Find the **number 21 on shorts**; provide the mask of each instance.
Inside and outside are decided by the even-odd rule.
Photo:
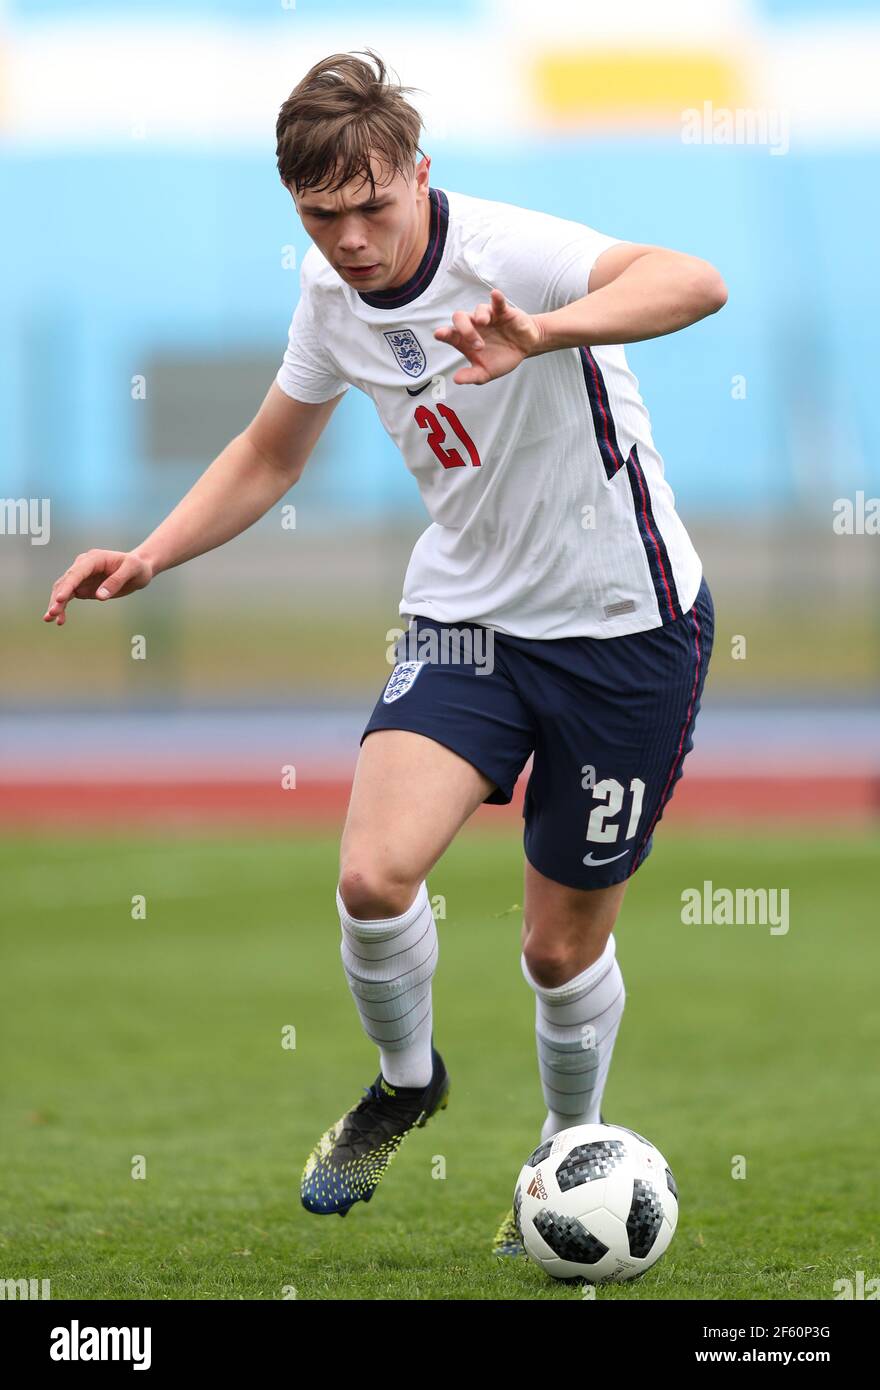
[[[585,839],[592,844],[605,845],[617,844],[621,825],[616,819],[624,808],[624,801],[627,791],[617,779],[604,779],[592,786],[594,805],[589,816]],[[639,778],[635,778],[630,781],[628,790],[631,797],[624,840],[632,840],[636,834],[642,810],[646,782]],[[584,862],[600,862],[587,855]]]

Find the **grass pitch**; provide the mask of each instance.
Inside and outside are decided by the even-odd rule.
[[[355,1207],[346,1219],[308,1215],[299,1205],[297,1180],[316,1136],[359,1098],[378,1070],[342,976],[334,901],[336,840],[297,832],[277,838],[11,837],[2,848],[5,918],[0,1006],[3,1023],[2,1172],[0,1278],[51,1278],[52,1298],[284,1299],[580,1299],[579,1287],[554,1284],[530,1261],[495,1261],[489,1246],[523,1160],[535,1145],[544,1114],[534,1053],[533,1002],[519,969],[521,853],[517,835],[465,832],[433,873],[429,891],[446,899],[435,998],[435,1036],[453,1078],[449,1109],[407,1140],[370,1205]],[[637,1284],[601,1287],[599,1299],[833,1299],[836,1279],[880,1276],[877,1240],[878,1021],[875,836],[697,837],[660,828],[654,854],[632,882],[616,936],[628,999],[603,1106],[606,1117],[648,1135],[668,1157],[681,1191],[681,1224],[668,1255]],[[681,892],[706,880],[718,886],[790,888],[790,931],[774,937],[766,926],[682,925]],[[137,894],[146,899],[146,918],[131,915]],[[731,1177],[739,1156],[745,1160],[745,1179]]]

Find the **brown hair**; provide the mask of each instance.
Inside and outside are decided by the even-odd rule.
[[[300,192],[310,189],[334,192],[351,179],[362,176],[375,194],[375,182],[370,163],[371,152],[381,156],[394,173],[410,174],[420,154],[421,117],[403,95],[413,90],[391,80],[384,61],[370,48],[361,55],[336,53],[316,63],[298,84],[281,107],[276,126],[278,171],[284,184]]]

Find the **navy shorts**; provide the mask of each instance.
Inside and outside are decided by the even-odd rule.
[[[524,847],[528,861],[547,878],[578,889],[606,887],[629,878],[650,852],[654,830],[682,772],[683,761],[690,749],[714,635],[714,608],[705,578],[692,609],[669,624],[633,634],[606,638],[525,639],[500,634],[474,624],[445,625],[417,615],[397,645],[398,661],[361,737],[380,729],[402,729],[420,733],[452,749],[491,779],[496,788],[486,799],[487,803],[508,804],[519,775],[531,755],[535,754],[524,802]]]

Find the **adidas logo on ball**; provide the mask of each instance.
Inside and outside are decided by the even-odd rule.
[[[538,1197],[542,1200],[547,1200],[547,1193],[540,1172],[536,1172],[528,1186],[527,1191],[530,1196]]]

